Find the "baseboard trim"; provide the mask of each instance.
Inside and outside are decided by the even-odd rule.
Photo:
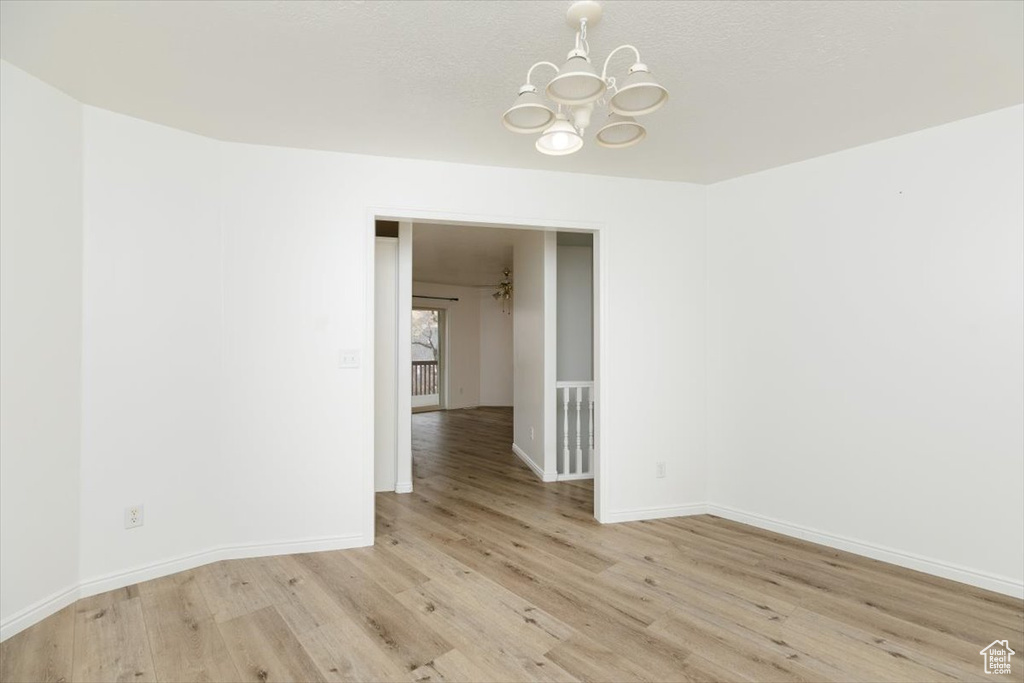
[[[399,494],[404,494],[413,492],[413,486],[412,482],[403,482],[401,483],[396,483],[394,491]]]
[[[533,461],[517,444],[513,443],[512,448],[513,452],[521,459],[542,482],[552,482],[557,480],[557,474],[552,473],[547,474],[538,466]]]
[[[614,523],[634,521],[640,521],[674,517],[679,517],[706,514],[709,508],[706,503],[696,503],[686,505],[640,508],[607,512],[600,520],[603,523]]]
[[[360,533],[356,535],[327,537],[262,544],[246,544],[225,546],[174,558],[91,579],[46,598],[16,613],[0,623],[0,642],[3,641],[80,599],[223,560],[349,549],[369,545]]]
[[[706,507],[708,513],[727,519],[770,531],[808,541],[940,577],[1018,598],[1024,598],[1024,583],[1008,578],[929,558],[833,534],[721,505],[710,504]]]
[[[74,603],[79,598],[79,586],[73,586],[64,590],[60,591],[29,606],[12,615],[0,624],[0,642],[4,641],[10,637],[68,606]]]
[[[572,481],[581,480],[594,479],[594,474],[590,473],[582,474],[573,474],[557,474],[557,481]]]

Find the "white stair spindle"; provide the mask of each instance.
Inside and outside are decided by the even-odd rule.
[[[562,388],[563,408],[563,471],[563,475],[569,472],[569,437],[568,424],[569,392],[569,388]]]
[[[594,406],[595,406],[593,393],[595,388],[592,385],[588,390],[589,414],[589,423],[588,421],[589,433],[588,464],[588,472],[593,472],[594,464]]]
[[[576,399],[575,423],[576,431],[576,449],[575,454],[576,458],[575,474],[582,474],[583,470],[582,450],[581,441],[581,404],[583,387],[579,386],[575,389]]]

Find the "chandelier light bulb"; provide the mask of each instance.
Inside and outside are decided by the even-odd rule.
[[[554,156],[562,156],[574,153],[583,147],[583,139],[572,125],[564,116],[559,116],[556,120],[538,139],[536,143],[536,149],[542,153]]]

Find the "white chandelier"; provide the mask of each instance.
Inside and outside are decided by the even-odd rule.
[[[590,124],[595,105],[604,104],[606,95],[610,93],[608,117],[596,134],[597,144],[609,148],[624,148],[639,143],[646,135],[646,128],[634,118],[650,113],[661,107],[668,98],[668,91],[653,79],[646,65],[641,62],[639,51],[630,44],[616,47],[605,59],[600,77],[591,64],[586,27],[595,25],[601,17],[601,6],[594,0],[579,0],[571,5],[567,14],[568,24],[577,29],[575,48],[569,52],[565,63],[561,68],[548,61],[537,62],[528,70],[526,82],[519,90],[517,99],[502,117],[503,124],[512,132],[527,134],[542,133],[536,142],[536,149],[541,153],[558,156],[571,154],[581,149],[584,143],[583,135]],[[631,50],[635,56],[635,62],[620,86],[607,71],[612,57],[621,50]],[[557,73],[546,86],[545,93],[556,105],[555,110],[543,101],[531,81],[534,70],[541,66],[551,67]]]

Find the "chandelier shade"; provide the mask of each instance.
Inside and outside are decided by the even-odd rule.
[[[519,94],[511,107],[504,114],[502,118],[503,123],[507,129],[513,132],[526,134],[540,132],[549,127],[555,118],[555,112],[542,101],[535,87],[531,85],[525,85],[520,88]]]
[[[644,64],[638,63],[632,66],[622,86],[617,88],[609,103],[609,107],[613,112],[625,116],[639,116],[651,113],[659,108],[667,101],[668,93],[666,89],[655,81]]]
[[[552,125],[545,130],[536,143],[536,149],[542,153],[553,156],[562,156],[572,154],[582,148],[583,140],[573,125],[565,117],[559,116]]]
[[[594,102],[603,96],[607,88],[605,81],[596,73],[588,58],[578,51],[573,50],[557,75],[548,83],[546,90],[548,97],[559,104],[575,106],[584,105]]]
[[[610,113],[603,127],[597,132],[596,139],[599,145],[608,148],[624,148],[637,144],[646,137],[646,128],[632,117],[624,116],[614,113]]]

